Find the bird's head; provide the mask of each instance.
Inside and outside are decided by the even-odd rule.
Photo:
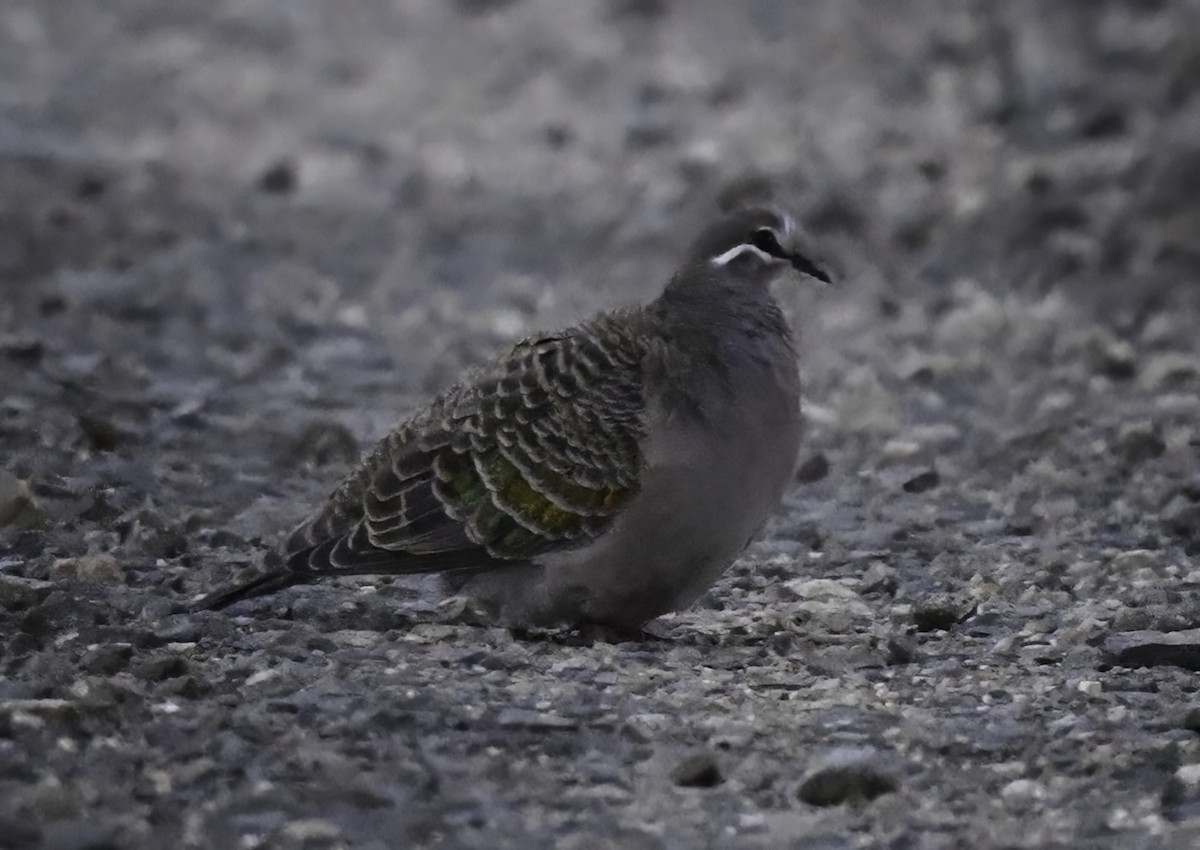
[[[771,278],[788,267],[824,283],[831,283],[831,277],[804,234],[788,214],[770,208],[757,207],[740,210],[721,218],[705,229],[694,242],[689,253],[690,263],[733,272],[752,278]]]

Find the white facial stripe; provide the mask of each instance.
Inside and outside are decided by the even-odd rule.
[[[744,253],[750,252],[758,256],[760,260],[766,263],[770,263],[774,261],[772,257],[753,245],[748,243],[743,243],[715,257],[710,261],[713,266],[721,267],[726,265]]]

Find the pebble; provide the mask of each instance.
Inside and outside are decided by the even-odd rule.
[[[62,784],[55,779],[49,779],[31,791],[27,801],[29,810],[39,822],[53,822],[74,819],[81,815],[87,803],[74,787]]]
[[[1010,811],[1019,812],[1027,810],[1034,804],[1045,797],[1046,793],[1044,787],[1039,783],[1030,779],[1023,778],[1013,780],[1001,788],[1000,797]]]
[[[795,474],[796,481],[800,483],[812,483],[822,480],[829,474],[830,468],[829,461],[823,453],[817,453],[809,458],[800,465]]]
[[[1169,778],[1161,791],[1161,800],[1165,816],[1172,821],[1185,821],[1194,820],[1200,813],[1200,763],[1193,763],[1180,766]]]
[[[920,654],[915,642],[908,635],[890,635],[885,642],[885,661],[890,666],[896,666],[908,664],[918,660]]]
[[[1166,445],[1157,426],[1148,422],[1136,422],[1123,425],[1119,432],[1116,445],[1116,451],[1123,461],[1130,466],[1135,466],[1159,457],[1166,451]]]
[[[1169,388],[1174,384],[1195,378],[1200,372],[1200,363],[1195,356],[1179,352],[1165,352],[1149,358],[1138,379],[1138,384],[1144,389],[1154,392]]]
[[[55,587],[54,582],[44,581],[0,573],[0,608],[11,610],[28,608],[44,599]]]
[[[1114,634],[1105,639],[1103,648],[1106,659],[1111,665],[1132,668],[1166,666],[1174,666],[1200,672],[1200,628],[1170,632],[1143,630]]]
[[[576,720],[551,713],[513,707],[509,707],[501,710],[497,720],[498,725],[503,728],[512,728],[554,730],[565,730],[578,728],[579,724]]]
[[[932,469],[928,469],[914,476],[903,483],[902,488],[904,492],[913,494],[924,493],[937,487],[940,483],[940,477],[936,470]]]
[[[311,818],[291,822],[284,826],[281,831],[283,837],[305,844],[309,843],[326,842],[338,839],[341,835],[341,830],[336,824],[324,819]]]
[[[1181,724],[1183,728],[1193,732],[1200,733],[1200,705],[1189,708],[1185,713]]]
[[[1189,786],[1200,785],[1200,763],[1191,763],[1193,764],[1183,765],[1177,769],[1175,775],[1180,781]]]
[[[711,788],[720,784],[725,780],[714,755],[707,752],[701,752],[690,755],[682,760],[673,770],[671,774],[672,779],[677,786],[685,787]]]
[[[71,558],[58,559],[50,566],[50,576],[56,580],[75,580],[105,583],[124,583],[125,575],[116,558],[106,553],[98,553]]]
[[[1134,347],[1127,341],[1116,338],[1106,331],[1095,329],[1088,340],[1087,351],[1093,370],[1115,380],[1128,380],[1136,375],[1136,355]]]
[[[1109,572],[1116,571],[1126,574],[1131,574],[1141,570],[1148,570],[1156,572],[1163,570],[1163,560],[1159,554],[1151,550],[1139,549],[1122,552],[1113,557],[1109,564]]]
[[[832,628],[834,623],[841,623],[835,630],[841,630],[849,625],[842,622],[851,619],[871,619],[874,615],[873,610],[852,587],[841,581],[830,579],[797,579],[785,583],[784,589],[794,595],[799,601],[797,608],[812,617],[823,621]]]
[[[870,801],[883,794],[896,791],[899,787],[898,777],[884,763],[883,755],[877,749],[866,747],[841,747],[830,752],[817,761],[800,784],[797,795],[801,801],[820,807],[840,805],[844,803]]]
[[[896,570],[881,560],[873,560],[862,575],[862,593],[883,593],[889,595],[894,595],[899,585],[899,576]]]
[[[934,593],[914,603],[912,611],[913,621],[919,631],[949,630],[969,617],[976,607],[974,602],[963,594],[941,593]]]
[[[43,511],[26,483],[8,471],[0,469],[0,526],[34,525],[44,517]]]

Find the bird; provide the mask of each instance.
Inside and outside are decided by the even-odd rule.
[[[439,394],[380,441],[312,516],[287,535],[270,570],[203,597],[188,610],[214,610],[328,576],[441,574],[446,591],[472,598],[499,622],[518,628],[568,626],[636,630],[660,615],[688,608],[716,581],[759,532],[793,477],[802,435],[799,365],[792,330],[770,288],[783,275],[831,282],[830,274],[791,215],[773,207],[750,207],[722,215],[701,231],[658,296],[648,303],[606,312],[568,328],[529,337]]]

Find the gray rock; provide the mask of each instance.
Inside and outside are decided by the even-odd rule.
[[[574,719],[547,712],[511,707],[501,709],[496,721],[500,727],[511,729],[515,728],[537,730],[566,730],[578,728],[579,723]]]
[[[1164,453],[1166,446],[1159,429],[1155,424],[1147,422],[1139,422],[1123,425],[1118,435],[1116,449],[1119,456],[1127,465],[1134,466],[1159,457]]]
[[[941,592],[928,595],[914,602],[912,609],[912,618],[917,630],[922,631],[948,630],[967,619],[975,611],[976,603],[963,593],[951,593]]]
[[[828,753],[816,761],[800,784],[796,794],[799,799],[811,805],[824,807],[852,803],[868,802],[882,795],[896,791],[899,787],[899,779],[880,751],[867,747],[842,747]]]
[[[671,773],[671,777],[675,784],[682,787],[712,788],[724,782],[724,778],[717,759],[711,752],[700,752],[689,755],[676,765]]]
[[[27,526],[36,524],[43,519],[44,513],[26,483],[6,470],[0,469],[0,527],[9,526]]]
[[[1145,630],[1112,635],[1105,639],[1103,649],[1107,663],[1116,666],[1134,668],[1143,667],[1174,666],[1200,672],[1200,629],[1191,629],[1186,631],[1166,632]]]
[[[1193,706],[1184,713],[1181,723],[1182,728],[1195,732],[1200,733],[1200,706]]]
[[[14,610],[27,608],[43,600],[56,587],[53,582],[45,581],[0,573],[0,607],[9,610]]]
[[[96,553],[72,558],[58,559],[50,567],[50,577],[57,581],[74,580],[109,583],[122,583],[126,580],[124,571],[115,557],[106,553]]]
[[[882,593],[888,595],[894,595],[899,585],[899,575],[897,571],[886,563],[880,560],[872,560],[862,577],[862,593]]]

